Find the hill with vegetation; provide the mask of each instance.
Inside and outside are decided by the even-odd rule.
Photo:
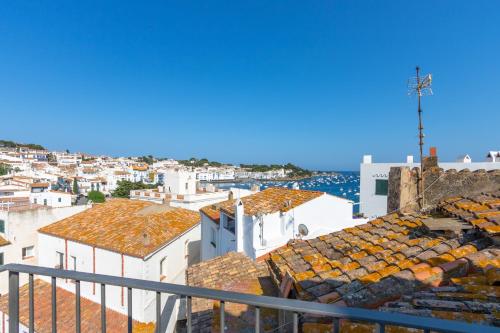
[[[287,177],[294,178],[302,178],[311,177],[313,173],[309,170],[299,167],[291,163],[288,163],[284,165],[273,164],[269,165],[257,164],[240,164],[240,167],[248,170],[252,172],[265,172],[282,169],[286,171],[292,171],[286,175]]]
[[[0,140],[0,147],[15,148],[25,147],[30,149],[39,150],[45,150],[47,149],[38,144],[28,143],[18,143],[13,141],[5,140]]]

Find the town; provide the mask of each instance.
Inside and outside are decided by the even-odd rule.
[[[473,162],[467,154],[452,162],[438,162],[436,147],[432,148],[424,164],[424,180],[428,194],[422,207],[419,203],[417,165],[409,155],[404,163],[374,163],[371,156],[363,156],[360,166],[360,203],[320,191],[299,189],[300,178],[314,175],[292,165],[268,167],[217,165],[206,160],[157,160],[152,157],[117,158],[79,153],[49,151],[38,145],[25,145],[5,140],[0,152],[0,261],[1,265],[20,264],[159,282],[297,299],[346,306],[377,308],[384,311],[457,318],[496,326],[495,299],[489,291],[495,289],[499,272],[496,242],[500,212],[500,151],[489,151],[482,162]],[[89,301],[80,316],[97,316],[105,298],[107,332],[124,331],[131,317],[133,332],[173,332],[218,330],[218,302],[194,298],[188,304],[179,295],[164,292],[158,300],[151,291],[135,290],[126,296],[127,288],[78,282],[78,297]],[[76,327],[74,308],[75,278],[53,279],[42,276],[36,282],[21,274],[18,281],[20,305],[34,297],[34,307],[43,312],[33,319],[37,332],[51,331],[51,322],[40,318],[51,318],[49,296],[56,287],[57,316],[71,319],[56,323],[59,331],[74,331]],[[245,331],[254,327],[255,308],[227,305],[225,323],[228,332]],[[261,187],[257,181],[249,189],[233,187],[220,189],[217,182],[251,178],[263,182],[268,180],[295,179],[290,187],[277,186]],[[5,327],[11,282],[4,271],[0,281],[0,309]],[[327,331],[332,324],[304,314],[301,320],[303,332]],[[282,326],[285,318],[273,311],[261,313],[264,330]],[[485,288],[487,303],[470,303],[476,289],[465,287],[472,284],[476,288]],[[87,331],[99,331],[102,327],[97,318],[84,323]],[[343,321],[342,328],[360,329],[365,324]],[[30,328],[27,313],[21,313],[21,330]],[[406,302],[409,296],[416,299],[413,306]],[[390,282],[391,289],[376,291]],[[354,206],[359,204],[360,212],[354,215]],[[434,300],[439,292],[449,295]],[[466,303],[472,312],[462,311]],[[158,317],[158,304],[163,309]]]
[[[0,333],[493,333],[500,333],[500,124],[500,42],[500,1],[429,0],[413,1],[324,0],[306,1],[79,1],[3,1],[0,18]]]

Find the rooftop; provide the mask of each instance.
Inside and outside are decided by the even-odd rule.
[[[92,208],[42,228],[39,232],[120,253],[140,258],[144,258],[192,228],[201,220],[198,212],[156,204],[150,202],[124,199],[112,199],[103,204],[96,204]]]
[[[268,214],[280,211],[285,212],[325,194],[324,192],[316,191],[299,190],[283,188],[273,187],[245,197],[241,198],[244,205],[245,215],[253,216],[259,213]],[[234,208],[236,200],[227,200],[216,205],[218,209],[232,215],[236,214]],[[201,211],[205,212],[212,208],[208,208]]]
[[[48,333],[52,332],[51,322],[50,318],[52,313],[51,300],[51,284],[37,278],[34,282],[35,316],[35,331],[38,333]],[[58,332],[73,332],[75,329],[75,294],[58,287],[56,292],[57,306],[57,328]],[[81,332],[97,332],[101,331],[100,305],[82,297],[81,300]],[[106,331],[112,333],[123,333],[127,332],[127,316],[109,309],[106,309],[106,315],[107,319],[106,324]],[[27,327],[29,324],[29,286],[27,284],[19,288],[19,317],[21,323]],[[133,331],[140,333],[152,333],[154,330],[154,323],[147,324],[133,321]],[[8,313],[8,293],[0,297],[0,310],[5,313]]]

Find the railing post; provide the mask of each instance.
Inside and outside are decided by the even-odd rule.
[[[33,274],[29,274],[29,333],[34,333],[34,278]]]
[[[8,298],[9,306],[9,332],[15,333],[19,332],[19,273],[17,272],[9,271],[9,300]]]
[[[223,333],[225,332],[225,303],[224,301],[220,301],[220,332]]]
[[[333,333],[340,333],[340,323],[339,318],[334,317],[332,323],[333,329]]]
[[[156,331],[157,333],[161,333],[161,294],[160,292],[156,292]]]
[[[187,331],[188,333],[192,333],[192,298],[191,296],[187,296],[186,304],[187,312]]]
[[[256,307],[255,310],[255,333],[260,333],[260,307]]]
[[[375,326],[375,333],[385,333],[385,325],[380,323],[376,323]]]
[[[101,331],[102,333],[106,333],[107,324],[106,323],[106,295],[105,284],[103,283],[101,283]]]
[[[51,277],[51,285],[52,297],[51,295],[52,301],[51,303],[52,307],[52,333],[56,333],[57,331],[57,303],[56,284],[56,277],[52,276],[54,277]]]
[[[293,333],[298,333],[298,314],[299,313],[295,312],[293,314]]]
[[[128,287],[130,288],[127,288],[127,298],[128,316],[128,321],[127,319],[128,325],[127,323],[128,329],[128,333],[132,333],[133,322],[132,311],[132,288]]]
[[[75,305],[76,307],[75,311],[76,319],[75,317],[76,322],[76,326],[75,329],[76,333],[80,333],[81,331],[81,304],[80,285],[80,281],[76,279],[75,284]]]

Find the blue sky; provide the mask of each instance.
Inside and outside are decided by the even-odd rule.
[[[0,13],[0,138],[44,144],[49,148],[115,155],[154,155],[178,158],[201,157],[233,163],[284,163],[289,161],[313,169],[357,170],[363,154],[372,153],[375,161],[401,161],[408,154],[418,154],[416,99],[407,96],[406,79],[412,75],[416,64],[434,76],[434,95],[423,100],[426,146],[435,145],[442,160],[451,160],[463,153],[469,153],[474,160],[483,160],[487,150],[499,149],[500,93],[500,1],[494,1],[239,1],[182,1],[149,2],[99,1],[4,1]]]

